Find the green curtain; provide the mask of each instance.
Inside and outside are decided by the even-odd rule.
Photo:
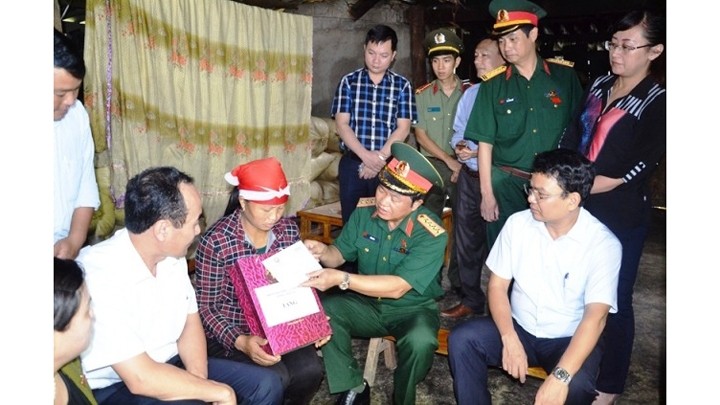
[[[212,224],[222,215],[230,188],[223,179],[224,173],[241,163],[273,155],[281,161],[291,186],[291,197],[285,215],[293,215],[309,200],[310,144],[309,138],[312,73],[312,18],[239,4],[226,0],[87,0],[85,57],[88,73],[85,79],[84,98],[90,117],[97,154],[97,171],[103,200],[95,236],[106,237],[122,218],[125,185],[128,179],[148,167],[165,165],[174,166],[194,177],[202,196],[207,225]]]

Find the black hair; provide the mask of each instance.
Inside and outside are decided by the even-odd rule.
[[[396,32],[391,28],[385,25],[376,25],[368,31],[365,40],[364,44],[386,42],[384,41],[391,40],[391,47],[392,51],[396,51],[398,39]]]
[[[125,202],[125,224],[128,231],[137,234],[144,232],[159,220],[165,219],[170,220],[174,227],[179,228],[183,226],[187,216],[187,210],[182,193],[178,186],[182,183],[193,184],[193,178],[173,167],[153,167],[145,170],[128,181],[126,189]]]
[[[54,30],[54,67],[66,70],[69,73],[75,78],[81,80],[83,79],[86,72],[86,70],[82,55],[77,49],[69,38],[57,30]]]
[[[239,191],[238,187],[233,187],[230,193],[229,199],[224,212],[223,216],[227,216],[227,215],[232,213],[240,207],[239,198]]]
[[[666,42],[666,24],[664,14],[650,10],[635,10],[626,14],[618,21],[610,27],[610,35],[620,31],[625,31],[639,25],[642,27],[643,36],[651,46],[662,44],[665,46]],[[665,76],[666,60],[665,56],[666,52],[664,51],[650,63],[650,74],[660,83],[664,85],[665,81]]]
[[[530,30],[531,32],[533,28],[536,28],[536,26],[531,24],[521,24],[519,28],[519,30],[523,32],[526,36],[527,37],[529,37]],[[538,28],[538,33],[540,32]]]
[[[535,158],[532,169],[532,173],[539,173],[554,178],[562,189],[564,195],[571,193],[576,192],[580,195],[581,199],[580,205],[582,206],[589,195],[595,178],[595,169],[593,164],[588,159],[578,152],[573,150],[561,148],[540,153]]]
[[[65,259],[54,257],[54,330],[60,332],[66,331],[72,319],[79,309],[81,302],[81,288],[84,282],[84,272],[75,260]]]

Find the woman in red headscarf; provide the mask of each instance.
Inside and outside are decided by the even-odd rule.
[[[289,186],[279,161],[274,158],[266,158],[240,165],[225,175],[226,181],[235,186],[224,215],[202,235],[196,253],[196,285],[199,310],[206,333],[209,356],[225,358],[265,367],[269,367],[280,375],[285,391],[284,404],[308,404],[318,389],[323,377],[323,366],[314,346],[308,346],[280,356],[269,355],[261,348],[267,341],[262,337],[251,335],[243,311],[238,302],[235,288],[229,276],[230,271],[240,257],[282,250],[299,240],[299,229],[295,222],[283,216],[289,193]]]

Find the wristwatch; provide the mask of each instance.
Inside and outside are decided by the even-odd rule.
[[[342,290],[347,290],[349,287],[350,277],[349,273],[345,272],[343,276],[343,280],[342,281],[339,285],[339,288]]]
[[[572,379],[572,377],[568,371],[560,367],[556,366],[551,372],[552,375],[559,380],[566,384],[569,384]]]

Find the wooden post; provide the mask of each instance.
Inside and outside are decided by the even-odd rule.
[[[426,57],[424,46],[425,30],[424,7],[417,5],[412,5],[408,11],[408,18],[410,26],[411,56],[411,78],[414,88],[421,86],[427,82]]]

